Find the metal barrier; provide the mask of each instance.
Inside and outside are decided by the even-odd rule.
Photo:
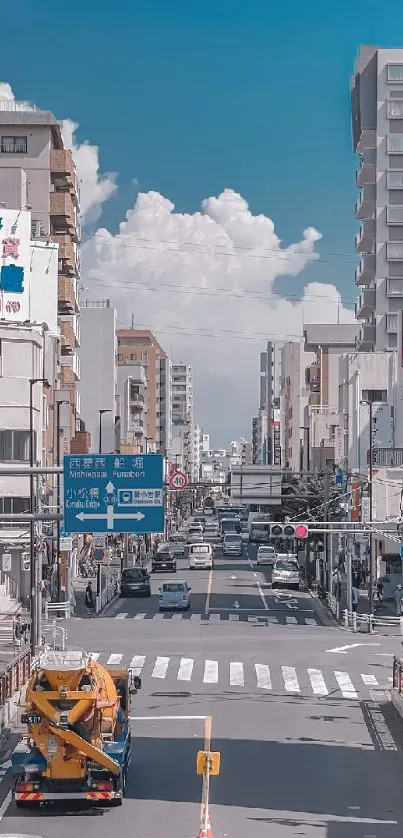
[[[343,610],[343,623],[346,628],[352,627],[353,631],[361,630],[365,632],[372,633],[376,627],[398,627],[402,636],[403,634],[403,617],[383,616],[372,614],[359,614],[355,612],[350,612],[346,609]]]
[[[58,617],[59,615],[67,619],[71,617],[71,605],[70,601],[58,602],[60,603],[46,602],[45,605],[45,616],[46,620],[53,617]]]
[[[30,650],[26,649],[19,654],[0,674],[0,708],[4,707],[7,701],[12,698],[15,693],[21,689],[30,677],[31,667],[31,661]]]
[[[100,613],[105,606],[113,599],[116,594],[118,590],[118,586],[116,581],[113,581],[107,586],[101,592],[100,596],[96,596],[95,609],[96,613]]]
[[[337,619],[339,619],[339,615],[340,605],[339,601],[335,600],[337,599],[329,593],[327,593],[326,598],[328,606],[330,609],[332,613],[336,618]]]
[[[42,625],[42,645],[47,646],[53,649],[63,651],[66,649],[67,631],[63,626],[60,626],[55,620],[48,624],[44,623]]]

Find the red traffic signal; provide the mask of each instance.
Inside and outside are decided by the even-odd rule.
[[[295,528],[295,536],[300,539],[304,539],[308,537],[308,527],[304,524],[298,524]]]

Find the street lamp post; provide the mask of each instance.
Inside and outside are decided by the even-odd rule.
[[[369,408],[369,486],[368,490],[369,506],[369,521],[373,522],[373,425],[374,421],[373,416],[373,404],[382,400],[376,398],[377,391],[368,391],[367,398],[362,400],[362,404],[367,404]],[[373,547],[373,535],[372,526],[369,530],[369,555],[370,559],[369,564],[370,577],[369,592],[369,613],[373,614],[374,590],[374,584],[376,572],[375,563],[375,559]]]
[[[57,524],[56,553],[57,569],[57,602],[60,602],[61,592],[61,579],[60,556],[60,537],[61,523],[58,519]],[[66,400],[61,400],[56,402],[56,431],[57,435],[56,446],[56,451],[57,465],[60,466],[60,438],[61,434],[60,419],[60,405],[70,403]],[[57,475],[57,512],[61,512],[60,506],[61,498],[61,477],[59,472]]]
[[[38,581],[37,564],[35,552],[35,521],[31,518],[30,525],[30,621],[31,625],[30,638],[31,656],[35,657],[36,647],[38,638],[37,636],[38,608],[42,607],[38,603]],[[33,388],[35,384],[40,383],[45,386],[49,386],[47,379],[43,378],[31,378],[29,381],[29,459],[30,469],[33,469],[36,452],[34,448],[33,396]],[[31,470],[30,477],[30,502],[29,506],[30,512],[33,515],[35,511],[34,484],[34,476]]]
[[[102,454],[102,418],[104,414],[110,413],[114,412],[110,409],[99,409],[99,435],[98,446],[99,454]],[[97,568],[97,597],[101,597],[102,579],[102,570],[101,565],[102,564],[98,563]]]
[[[306,467],[308,473],[310,469],[310,426],[300,426],[300,429],[306,432],[307,440],[307,450]]]

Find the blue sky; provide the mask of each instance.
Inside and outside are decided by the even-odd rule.
[[[348,303],[355,298],[353,275],[354,198],[354,161],[350,143],[349,78],[359,42],[399,47],[395,33],[403,30],[403,5],[395,0],[383,5],[375,0],[340,0],[336,5],[317,0],[304,4],[287,0],[274,4],[267,0],[146,0],[124,0],[116,5],[86,0],[75,17],[63,4],[54,4],[50,15],[48,3],[23,0],[2,9],[3,31],[13,32],[17,16],[18,32],[2,41],[1,68],[3,78],[11,83],[17,98],[28,98],[80,123],[80,137],[99,144],[102,168],[119,173],[119,194],[105,206],[103,222],[113,230],[135,196],[134,178],[143,190],[154,189],[170,197],[178,210],[196,211],[205,195],[216,195],[227,185],[242,193],[254,211],[272,216],[278,233],[286,243],[298,238],[302,227],[313,224],[324,234],[319,248],[324,260],[310,267],[298,280],[315,279],[335,282]],[[286,277],[276,287],[288,289]]]
[[[10,35],[2,39],[0,78],[10,83],[17,98],[28,99],[80,124],[79,138],[99,145],[102,171],[117,171],[119,191],[104,207],[102,223],[113,232],[136,196],[137,182],[141,191],[155,190],[170,198],[178,211],[197,212],[202,199],[229,187],[244,195],[253,212],[270,216],[285,244],[299,240],[303,228],[313,224],[324,236],[318,247],[323,257],[295,278],[282,277],[276,281],[276,290],[296,290],[310,281],[335,282],[348,306],[356,299],[354,241],[355,162],[351,146],[349,80],[359,43],[391,47],[403,46],[403,5],[396,0],[381,5],[378,0],[341,0],[334,4],[316,0],[304,4],[288,0],[273,4],[268,0],[126,0],[114,4],[85,0],[76,16],[65,5],[19,0],[2,8],[2,30]]]

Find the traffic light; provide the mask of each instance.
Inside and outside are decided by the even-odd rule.
[[[22,552],[21,555],[21,570],[26,572],[30,570],[30,554],[27,552]]]
[[[306,524],[298,523],[290,524],[292,523],[287,523],[283,524],[270,524],[270,534],[271,538],[291,538],[306,539],[308,536],[308,528]]]

